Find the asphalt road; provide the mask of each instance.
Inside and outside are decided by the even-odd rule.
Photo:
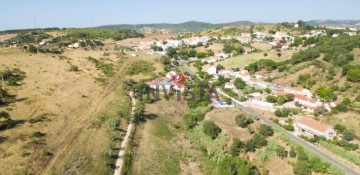
[[[263,124],[265,124],[282,131],[285,134],[292,140],[294,141],[303,147],[309,150],[320,157],[334,165],[338,166],[339,168],[343,169],[346,174],[347,175],[360,175],[360,173],[356,171],[350,167],[340,160],[323,152],[323,151],[317,148],[313,145],[307,142],[287,131],[281,127],[275,124],[271,121],[267,119],[248,108],[243,106],[239,101],[231,97],[219,89],[217,89],[217,92],[227,97],[232,99],[232,101],[235,105],[237,107],[246,113],[249,114],[259,117],[259,118]],[[187,61],[183,61],[179,63],[183,68],[183,69],[187,71],[191,74],[195,74],[193,71],[186,66]]]
[[[323,152],[317,148],[313,145],[307,142],[287,131],[281,127],[275,124],[271,121],[265,118],[257,113],[246,107],[242,106],[240,102],[238,100],[234,99],[219,89],[217,89],[217,92],[227,97],[232,99],[232,101],[235,105],[237,107],[246,113],[249,114],[253,115],[259,118],[263,124],[265,124],[282,131],[285,134],[292,140],[294,141],[303,147],[309,150],[325,160],[329,162],[334,165],[335,165],[344,170],[344,172],[348,175],[355,175],[360,174],[360,173],[347,166],[346,164],[339,160]]]

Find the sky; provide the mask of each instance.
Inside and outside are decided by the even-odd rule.
[[[348,19],[360,19],[360,0],[245,0],[144,0],[8,0],[0,3],[0,30],[31,28],[60,27],[92,27],[111,24],[132,24],[155,23],[179,23],[193,20],[198,21],[214,23],[220,23],[246,20],[256,22],[293,22],[299,20]]]

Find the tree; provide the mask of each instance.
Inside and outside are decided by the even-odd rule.
[[[216,68],[218,71],[221,70],[225,69],[225,67],[223,65],[219,64],[216,66]]]
[[[260,134],[264,136],[272,136],[274,133],[273,129],[269,126],[267,125],[261,124],[258,131],[259,133]]]
[[[210,49],[206,51],[206,55],[209,57],[210,56],[214,56],[214,54],[215,54],[213,50]]]
[[[244,116],[245,115],[242,114],[238,115],[235,119],[236,124],[241,127],[244,128],[246,128],[249,124],[253,123],[253,120]]]
[[[177,53],[175,48],[171,47],[169,47],[165,50],[167,51],[167,55],[172,58],[174,58]]]
[[[247,159],[240,157],[225,157],[219,164],[218,169],[218,173],[222,175],[255,175],[259,174],[259,173],[256,167],[251,164]]]
[[[296,156],[296,152],[294,148],[295,147],[291,147],[289,154],[289,155],[291,158],[295,158]]]
[[[265,137],[259,134],[254,134],[253,138],[250,140],[253,140],[254,143],[256,148],[260,148],[267,145],[267,141]]]
[[[346,126],[339,124],[335,124],[334,128],[337,133],[340,134],[344,132],[344,130],[345,132],[347,128],[346,127]]]
[[[197,51],[193,49],[189,50],[188,54],[190,58],[191,57],[196,57]]]
[[[203,131],[205,134],[209,136],[213,139],[215,139],[221,131],[221,130],[214,122],[210,120],[206,120],[203,125]]]
[[[244,89],[246,86],[246,82],[244,81],[240,78],[236,78],[234,81],[234,86],[238,89]]]
[[[230,149],[230,154],[235,157],[236,156],[238,156],[242,147],[244,146],[244,144],[240,139],[236,138],[235,139],[234,137],[233,142]]]
[[[343,139],[347,141],[352,141],[353,140],[353,136],[352,132],[351,132],[347,130],[348,131],[344,131],[343,134]]]
[[[230,105],[232,102],[231,98],[225,98],[225,100],[226,104]]]
[[[285,148],[286,147],[280,146],[278,146],[276,150],[277,156],[279,156],[281,158],[286,158],[288,154],[288,153]]]
[[[38,52],[37,48],[33,45],[29,45],[28,51],[32,53],[36,53],[35,54]]]
[[[206,53],[204,52],[197,52],[196,55],[197,58],[205,58],[206,57]]]

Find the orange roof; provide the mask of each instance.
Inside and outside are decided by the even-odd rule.
[[[295,88],[294,89],[294,90],[299,91],[301,91],[305,89],[301,87],[297,87]]]
[[[328,129],[332,129],[332,126],[325,124],[322,123],[311,118],[308,118],[304,117],[300,119],[297,122],[302,124],[319,131],[324,132],[328,130]]]
[[[308,98],[308,97],[301,95],[298,94],[294,94],[294,97],[301,100],[306,101],[313,103],[316,103],[317,101],[318,100]]]

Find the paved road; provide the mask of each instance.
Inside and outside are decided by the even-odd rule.
[[[303,147],[307,149],[316,154],[325,160],[343,169],[347,175],[355,175],[360,174],[360,173],[354,170],[341,161],[333,157],[328,155],[317,148],[313,145],[307,142],[287,131],[281,127],[275,124],[274,123],[255,112],[248,108],[243,106],[239,101],[231,97],[219,89],[217,89],[217,92],[227,97],[232,99],[232,101],[236,106],[237,107],[246,113],[249,114],[259,117],[262,123],[278,129],[280,130],[285,134],[292,140],[296,142]]]
[[[360,175],[360,173],[350,167],[340,160],[323,152],[323,151],[317,148],[313,145],[307,142],[287,131],[281,127],[275,124],[271,121],[267,119],[248,108],[244,106],[237,100],[231,97],[225,93],[220,89],[217,89],[217,92],[229,98],[231,98],[232,102],[240,109],[245,112],[252,115],[259,117],[259,118],[263,124],[265,124],[282,131],[285,134],[292,140],[294,141],[303,147],[309,150],[320,157],[334,165],[338,166],[339,168],[343,169],[346,174],[347,175]],[[187,67],[186,64],[188,62],[181,62],[180,65],[187,71],[191,74],[195,74],[192,70]]]
[[[132,111],[131,113],[132,117],[127,128],[126,134],[122,142],[121,141],[121,145],[120,149],[116,163],[115,172],[114,170],[114,175],[120,175],[123,165],[123,158],[126,151],[126,147],[128,142],[128,139],[131,133],[133,126],[134,125],[132,121],[134,116],[135,107],[136,103],[136,98],[135,100],[132,90],[130,93],[130,96],[132,100]]]

